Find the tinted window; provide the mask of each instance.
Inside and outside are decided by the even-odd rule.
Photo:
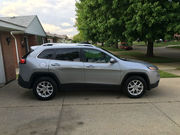
[[[69,48],[67,49],[60,49],[56,50],[56,55],[55,59],[57,60],[72,61],[80,61],[79,50],[80,49],[73,48]]]
[[[46,49],[48,50],[45,50],[39,54],[38,58],[48,59],[52,59],[53,57],[54,52],[55,54],[55,50],[50,49]]]
[[[111,57],[108,55],[100,51],[92,49],[85,49],[83,50],[85,58],[85,62],[89,62],[100,63],[107,63],[110,61]]]

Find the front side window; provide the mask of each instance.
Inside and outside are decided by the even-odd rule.
[[[80,60],[79,49],[75,48],[67,48],[63,49],[60,49],[56,50],[56,54],[55,59],[57,60],[70,61],[74,61],[79,62]]]
[[[55,54],[55,50],[51,49],[46,49],[48,50],[45,50],[39,54],[38,58],[47,59],[52,59],[53,57],[54,52]]]
[[[101,63],[109,63],[111,58],[110,56],[100,51],[92,49],[83,49],[84,56],[85,58],[85,62]]]

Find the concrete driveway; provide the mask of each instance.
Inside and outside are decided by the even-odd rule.
[[[160,86],[152,91],[147,92],[143,98],[139,99],[129,99],[116,90],[86,90],[84,89],[80,90],[64,89],[63,91],[59,92],[55,99],[45,102],[36,100],[31,91],[19,87],[16,81],[13,82],[0,89],[0,134],[3,135],[132,135],[176,135],[180,134],[180,78],[173,78],[171,79],[161,79]]]

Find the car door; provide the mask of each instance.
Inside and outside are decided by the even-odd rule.
[[[52,61],[51,59],[49,65],[49,70],[57,75],[60,80],[60,81],[62,84],[75,83],[84,83],[84,72],[83,67],[84,69],[83,63],[80,59],[80,49],[76,48],[63,48],[59,49],[56,49],[56,53]]]
[[[112,63],[110,63],[111,56],[99,50],[95,49],[91,49],[87,48],[88,49],[83,48],[85,49],[82,49],[83,59],[84,62],[85,76],[86,83],[103,84],[109,84],[118,85],[120,81],[120,73],[119,64],[118,62]]]

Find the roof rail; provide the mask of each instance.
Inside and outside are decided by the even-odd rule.
[[[69,46],[68,45],[72,46],[70,45],[74,46],[78,46],[91,47],[96,47],[94,45],[88,44],[72,43],[68,44],[58,43],[47,43],[40,45],[43,46],[54,46],[65,45]]]
[[[53,43],[46,43],[41,46],[53,46]]]
[[[91,47],[95,47],[93,45],[89,44],[79,44],[76,46],[82,46]]]

